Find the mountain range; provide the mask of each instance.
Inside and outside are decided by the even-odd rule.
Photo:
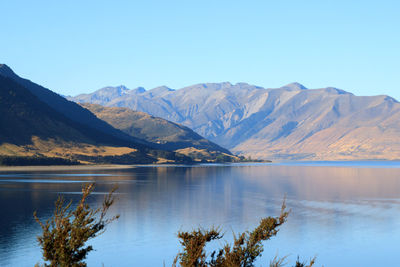
[[[37,84],[17,76],[6,64],[0,64],[0,156],[53,158],[68,159],[83,162],[108,163],[130,163],[181,162],[191,162],[195,159],[193,155],[188,157],[181,153],[174,151],[188,146],[175,146],[171,143],[168,148],[165,144],[139,138],[115,128],[95,115],[87,109]],[[203,150],[209,149],[213,151],[214,160],[220,153],[225,157],[232,157],[229,151],[210,142],[203,140]],[[195,136],[200,140],[200,136]]]
[[[141,87],[131,90],[123,86],[103,88],[89,94],[83,94],[68,98],[76,102],[97,104],[109,107],[125,107],[187,126],[211,141],[236,153],[256,158],[269,159],[326,160],[400,159],[400,103],[388,96],[356,96],[349,92],[333,87],[310,89],[296,82],[279,88],[265,88],[244,83],[233,84],[225,82],[198,84],[176,90],[163,86],[148,90]]]

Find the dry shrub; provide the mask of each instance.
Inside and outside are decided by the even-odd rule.
[[[234,236],[233,244],[226,244],[220,249],[211,252],[210,257],[207,257],[207,253],[205,249],[206,244],[211,241],[221,239],[223,236],[218,228],[214,228],[207,230],[200,228],[191,232],[179,232],[178,237],[183,248],[183,252],[179,253],[176,257],[173,264],[174,267],[178,264],[183,267],[249,267],[254,266],[255,261],[263,253],[263,241],[266,241],[277,234],[280,226],[286,222],[289,213],[286,209],[285,200],[282,205],[281,212],[278,217],[267,217],[262,219],[257,227],[252,231],[247,231]],[[272,267],[284,266],[285,257],[281,258],[276,257],[268,264]],[[314,263],[315,259],[311,259],[309,266],[297,260],[295,267],[311,267]]]
[[[84,261],[89,252],[93,250],[92,246],[85,246],[85,242],[105,232],[105,227],[113,221],[119,218],[119,215],[110,218],[106,218],[106,214],[113,203],[115,199],[113,195],[116,188],[112,189],[109,194],[105,197],[101,207],[96,209],[90,208],[87,202],[87,198],[92,192],[94,188],[94,184],[89,184],[82,187],[82,197],[74,211],[70,209],[72,201],[65,205],[64,197],[59,197],[55,203],[55,208],[53,216],[43,223],[38,218],[36,212],[34,214],[35,219],[40,225],[42,229],[42,234],[38,237],[38,241],[42,250],[44,260],[50,262],[49,264],[45,263],[44,266],[77,267],[83,267],[88,265]]]

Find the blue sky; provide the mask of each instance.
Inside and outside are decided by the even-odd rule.
[[[400,1],[315,0],[236,1],[208,0],[162,1],[62,1],[24,1],[15,0],[0,2],[1,17],[0,62],[8,64],[19,74],[62,94],[71,95],[92,91],[108,85],[125,85],[131,88],[142,86],[148,89],[162,85],[177,88],[201,82],[246,82],[266,87],[277,87],[296,81],[310,88],[333,86],[361,95],[388,94],[400,100]]]

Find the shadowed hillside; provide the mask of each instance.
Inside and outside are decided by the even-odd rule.
[[[55,138],[62,137],[65,141],[78,140],[84,142],[94,141],[76,129],[76,124],[73,128],[73,123],[60,114],[56,112],[39,100],[25,88],[8,78],[0,76],[0,98],[1,102],[0,109],[0,126],[1,130],[0,135],[0,140],[4,143],[10,143],[18,145],[25,145],[31,143],[32,136],[36,136],[42,139]]]
[[[89,128],[97,132],[96,136],[92,135],[92,138],[103,138],[115,141],[119,139],[119,146],[124,139],[124,145],[131,144],[147,144],[142,140],[136,139],[120,131],[115,129],[103,121],[98,119],[93,114],[72,101],[69,101],[63,97],[41,86],[26,79],[24,79],[15,74],[6,64],[0,64],[0,76],[9,78],[26,89],[40,100],[56,111],[62,114],[71,121],[78,123],[81,128]],[[110,136],[114,136],[113,138],[109,138]]]

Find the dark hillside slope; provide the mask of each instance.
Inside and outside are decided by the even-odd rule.
[[[85,128],[85,130],[92,129],[90,135],[94,138],[102,142],[106,141],[114,144],[121,145],[137,146],[144,143],[147,147],[152,145],[141,140],[132,137],[114,128],[105,122],[99,119],[90,112],[72,101],[69,101],[63,97],[31,81],[20,77],[16,74],[5,64],[0,64],[0,76],[7,77],[15,81],[15,82],[29,90],[31,94],[35,95],[39,100],[45,103],[56,111],[62,114],[71,121],[78,123],[80,128]],[[96,131],[96,135],[92,135],[94,129]]]
[[[23,87],[11,79],[0,76],[0,139],[0,143],[9,143],[19,145],[25,145],[31,143],[32,136],[36,136],[42,139],[55,138],[59,138],[66,141],[70,141],[90,143],[94,143],[101,140],[93,140],[85,131],[81,131],[78,126],[68,119],[45,104]]]

